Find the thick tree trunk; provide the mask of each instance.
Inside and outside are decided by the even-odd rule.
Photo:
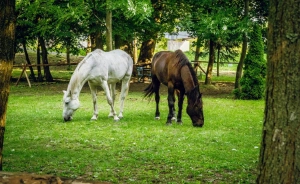
[[[239,89],[240,87],[240,80],[242,76],[243,67],[245,58],[246,57],[247,47],[247,36],[245,32],[244,31],[243,36],[242,50],[241,53],[240,60],[237,66],[235,82],[235,89]],[[244,8],[245,12],[244,17],[245,19],[248,15],[249,9],[249,0],[244,0]]]
[[[140,52],[137,63],[150,63],[154,54],[156,43],[157,38],[160,31],[159,28],[154,28],[153,26],[153,29],[149,30],[145,30],[144,35],[144,36],[140,50]],[[152,4],[154,10],[152,16],[152,20],[154,24],[161,24],[161,20],[164,4],[163,2],[162,4],[162,0],[151,0],[151,4]]]
[[[40,38],[40,43],[42,51],[42,60],[43,64],[48,64],[48,57],[47,57],[48,55],[45,42],[43,38],[41,36]],[[48,66],[44,66],[43,69],[44,67],[44,72],[45,78],[47,82],[52,82],[54,81],[50,71],[50,67]]]
[[[27,64],[30,65],[31,65],[31,63],[27,50],[26,44],[25,40],[22,44],[23,46],[25,56]],[[29,66],[30,72],[31,73],[30,76],[33,80],[35,83],[37,81],[35,77],[34,71],[32,66]]]
[[[96,32],[91,34],[90,36],[91,48],[92,51],[96,49],[100,49],[103,50],[103,45],[102,32],[100,31],[96,31]]]
[[[132,41],[131,43],[127,41],[122,39],[120,35],[115,35],[115,49],[119,49],[123,50],[129,54],[133,59],[134,56],[133,45]]]
[[[209,59],[207,69],[205,83],[206,85],[211,84],[212,75],[212,71],[215,58],[215,42],[213,40],[209,40]]]
[[[294,19],[300,15],[300,0],[293,1],[291,0],[271,0],[269,7],[268,50],[268,63],[265,114],[263,126],[262,139],[259,163],[259,174],[257,179],[257,183],[283,183],[296,184],[300,183],[300,94],[300,43],[299,38],[300,22]]]
[[[140,50],[140,54],[138,60],[138,64],[139,62],[144,63],[150,63],[152,58],[154,54],[156,42],[154,39],[151,39],[147,40],[143,42],[142,43],[141,49]]]
[[[15,14],[15,0],[6,0],[0,2],[0,60],[0,171],[2,171],[2,166],[3,154],[2,156],[6,120],[7,104],[9,95],[10,87],[9,85],[12,72],[13,64],[15,53],[15,23],[16,19]]]

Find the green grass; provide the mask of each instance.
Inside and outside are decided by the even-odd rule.
[[[62,89],[66,89],[68,83],[52,83],[54,84],[34,85],[31,89],[25,85],[16,86],[12,85],[9,99],[4,147],[3,171],[26,172],[44,174],[53,174],[61,177],[80,178],[117,183],[255,183],[256,171],[261,135],[264,101],[248,101],[234,100],[230,98],[217,98],[207,97],[203,98],[204,106],[205,124],[203,128],[194,128],[184,109],[182,126],[175,124],[171,126],[165,126],[167,114],[167,98],[164,93],[161,97],[161,121],[154,120],[155,102],[144,99],[141,92],[130,92],[125,103],[124,117],[120,122],[115,122],[107,117],[110,109],[101,90],[98,97],[100,114],[97,121],[90,121],[92,114],[92,103],[89,91],[85,86],[80,96],[81,108],[75,113],[74,120],[65,124],[62,119]]]

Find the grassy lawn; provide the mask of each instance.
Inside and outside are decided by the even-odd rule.
[[[128,97],[125,102],[124,117],[121,121],[115,122],[107,117],[110,109],[101,90],[98,97],[100,114],[97,121],[90,121],[92,114],[92,102],[88,88],[84,88],[80,96],[81,108],[76,112],[73,120],[67,123],[63,123],[62,112],[62,89],[67,89],[67,82],[39,85],[34,85],[31,89],[25,84],[17,86],[12,85],[9,99],[4,147],[3,171],[26,172],[44,174],[52,174],[62,177],[87,179],[117,183],[255,183],[257,163],[261,137],[264,101],[245,101],[222,97],[203,97],[204,105],[205,124],[203,128],[194,128],[184,109],[183,116],[183,125],[166,126],[167,106],[166,94],[161,95],[161,121],[154,120],[155,102],[143,98],[142,89],[135,91],[130,91]]]

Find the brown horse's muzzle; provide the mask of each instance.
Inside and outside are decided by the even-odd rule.
[[[204,118],[202,119],[197,119],[196,121],[192,121],[194,127],[202,127],[204,124]]]

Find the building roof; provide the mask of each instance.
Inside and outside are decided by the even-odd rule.
[[[175,32],[173,33],[163,33],[165,34],[165,38],[173,40],[174,39],[188,39],[193,37],[189,34],[188,33],[187,31],[180,31],[176,33]]]

